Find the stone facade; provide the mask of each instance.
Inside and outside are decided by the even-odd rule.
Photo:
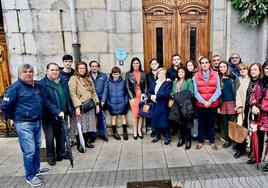
[[[33,64],[37,73],[37,78],[43,77],[45,70],[45,65],[51,61],[61,64],[61,57],[65,54],[72,54],[72,42],[71,25],[68,0],[48,0],[44,1],[34,0],[1,0],[3,11],[6,36],[8,45],[9,56],[12,78],[15,81],[17,77],[17,66],[23,63],[29,63]],[[119,65],[114,55],[116,49],[123,48],[126,50],[128,55],[124,65],[121,67],[124,73],[129,70],[129,62],[132,57],[137,56],[143,59],[142,0],[76,0],[76,17],[78,32],[78,40],[81,45],[81,56],[84,61],[88,62],[93,59],[100,61],[103,71],[108,73],[114,65]]]
[[[37,71],[37,79],[44,75],[44,69],[46,64],[51,60],[61,64],[61,57],[65,54],[72,54],[72,42],[71,25],[69,7],[69,0],[48,0],[44,1],[34,0],[1,0],[3,11],[5,29],[8,46],[9,58],[12,76],[13,81],[17,76],[17,66],[23,63],[32,63]],[[114,53],[116,49],[123,48],[127,51],[128,55],[123,66],[121,68],[123,72],[129,71],[129,63],[132,57],[137,56],[143,60],[144,55],[143,46],[143,29],[142,0],[76,0],[76,22],[78,30],[78,40],[81,45],[81,56],[83,60],[87,62],[93,59],[100,61],[103,71],[108,73],[113,66],[118,65],[118,61],[115,58]],[[252,29],[238,22],[238,12],[232,8],[229,1],[225,0],[211,0],[211,13],[210,50],[212,54],[219,54],[224,59],[228,58],[232,52],[237,52],[241,54],[243,61],[247,63],[258,62],[263,62],[267,56],[267,32],[268,28],[267,19],[260,27]]]

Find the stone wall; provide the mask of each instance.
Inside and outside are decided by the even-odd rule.
[[[210,44],[212,55],[218,54],[219,55],[224,59],[226,58],[226,12],[227,0],[212,0],[211,3],[211,36],[210,40],[211,40]]]
[[[268,24],[267,18],[260,26],[255,28],[251,28],[239,22],[239,12],[233,9],[229,1],[228,0],[227,27],[227,36],[226,57],[230,57],[233,52],[237,52],[241,55],[242,61],[249,64],[256,62],[263,63],[267,57],[268,42],[267,38],[268,36]]]
[[[8,45],[10,66],[13,80],[17,78],[17,67],[23,63],[29,63],[33,64],[37,74],[35,78],[41,78],[44,74],[46,64],[52,61],[61,64],[61,57],[65,54],[72,54],[72,42],[71,25],[69,11],[69,0],[1,0],[2,4],[4,18],[4,22]],[[132,57],[137,56],[143,60],[142,0],[76,0],[76,7],[78,34],[78,39],[81,46],[81,59],[87,62],[94,59],[101,63],[102,71],[108,73],[114,65],[119,65],[114,55],[115,50],[119,48],[124,48],[128,54],[124,66],[121,66],[123,72],[129,71],[129,63]]]

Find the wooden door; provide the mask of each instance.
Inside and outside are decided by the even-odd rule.
[[[176,31],[175,27],[176,23],[175,8],[167,5],[165,6],[152,6],[149,1],[149,5],[145,0],[144,5],[144,62],[145,70],[148,71],[151,69],[149,63],[152,58],[156,58],[162,67],[169,68],[171,64],[171,58],[172,54],[176,53]]]
[[[5,90],[11,83],[9,68],[8,64],[7,53],[7,48],[5,44],[0,42],[0,98],[2,97]]]
[[[182,63],[185,63],[188,59],[197,60],[199,56],[210,56],[210,10],[210,0],[143,0],[143,12],[144,34],[144,60],[145,70],[149,72],[150,68],[149,61],[153,58],[157,58],[160,63],[166,68],[171,67],[171,58],[173,54],[177,53],[181,55]],[[158,41],[162,39],[162,43]]]
[[[209,56],[210,46],[210,39],[209,34],[210,36],[209,16],[208,7],[196,6],[190,6],[186,8],[178,8],[179,16],[179,25],[182,26],[178,28],[178,35],[179,45],[179,52],[182,58],[182,62],[187,62],[185,61],[192,60],[197,61],[200,56]]]

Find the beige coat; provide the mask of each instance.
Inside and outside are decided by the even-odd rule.
[[[70,94],[72,101],[74,107],[76,108],[80,106],[81,106],[82,103],[91,98],[95,101],[96,104],[100,103],[99,102],[99,100],[97,96],[93,81],[90,78],[91,84],[91,86],[87,86],[86,83],[85,78],[84,78],[74,75],[75,76],[71,76],[71,77],[68,84],[69,86]]]
[[[245,109],[246,96],[248,87],[250,80],[249,76],[248,78],[241,78],[240,76],[239,81],[240,79],[240,85],[237,91],[236,96],[236,109],[240,107],[243,107],[241,108]],[[243,120],[244,118],[244,113],[243,115]]]

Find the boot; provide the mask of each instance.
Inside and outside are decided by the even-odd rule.
[[[117,140],[121,140],[121,138],[118,134],[116,130],[116,125],[112,125],[113,135],[113,137]]]
[[[191,139],[187,139],[186,142],[185,149],[188,150],[191,148]]]
[[[123,124],[122,127],[123,125],[123,138],[124,140],[128,140],[127,126],[127,124]]]
[[[185,142],[185,138],[180,137],[179,140],[178,145],[177,143],[177,147],[179,147],[183,146]]]
[[[77,134],[76,137],[77,149],[80,153],[84,153],[85,152],[81,144],[80,143],[79,137]]]
[[[90,139],[91,141],[90,137],[90,134],[88,133],[84,133],[83,135],[85,143],[85,147],[90,148],[94,148],[95,147],[92,143],[91,145]]]

